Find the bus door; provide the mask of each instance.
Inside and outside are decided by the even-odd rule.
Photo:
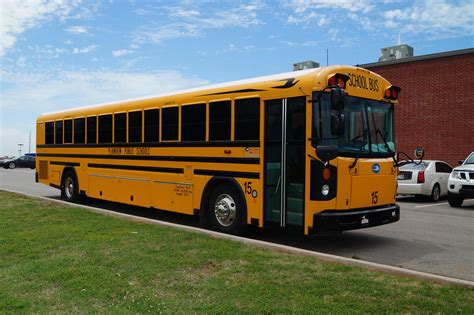
[[[270,222],[277,222],[282,228],[288,224],[303,226],[304,208],[305,156],[306,110],[305,97],[270,100],[265,102],[265,138],[264,142],[265,148],[264,154],[265,164],[265,197],[264,201],[265,207],[265,221]]]

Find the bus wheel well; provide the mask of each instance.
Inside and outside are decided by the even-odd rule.
[[[209,208],[209,203],[211,195],[214,189],[220,185],[225,184],[229,184],[233,186],[239,193],[244,203],[244,207],[245,215],[246,216],[247,209],[245,200],[245,196],[241,187],[237,181],[233,178],[227,177],[216,177],[211,178],[206,185],[202,193],[200,206],[199,213],[199,220],[200,226],[206,228],[210,226],[209,217],[207,212]]]

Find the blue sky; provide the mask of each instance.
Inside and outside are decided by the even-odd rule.
[[[326,48],[329,52],[329,64],[361,64],[377,61],[382,47],[395,45],[400,31],[402,42],[414,47],[415,55],[420,55],[474,47],[474,1],[423,0],[419,1],[324,0],[198,1],[158,1],[118,0],[98,2],[74,0],[1,0],[0,5],[0,155],[17,155],[18,142],[28,146],[28,134],[31,129],[34,149],[35,118],[42,113],[74,107],[147,95],[191,87],[289,71],[296,61],[314,60],[326,65]]]

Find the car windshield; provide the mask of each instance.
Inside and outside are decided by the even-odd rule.
[[[429,165],[429,162],[422,162],[419,164],[412,163],[406,164],[400,167],[400,170],[426,170]]]
[[[331,117],[337,116],[340,112],[336,109],[331,109],[330,94],[324,93],[318,102],[313,105],[313,132],[312,141],[314,148],[318,145],[338,145],[341,156],[392,156],[395,149],[394,143],[393,126],[393,105],[389,103],[349,96],[345,96],[344,101],[344,132],[340,135],[334,135],[331,130]]]
[[[474,153],[472,153],[466,160],[464,163],[464,165],[469,164],[474,164]]]

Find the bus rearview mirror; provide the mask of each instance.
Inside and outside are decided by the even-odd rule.
[[[339,150],[337,146],[333,145],[327,145],[325,146],[321,145],[316,147],[316,154],[322,161],[326,162],[335,158],[339,156]]]
[[[331,119],[330,123],[331,133],[333,135],[342,135],[344,132],[344,114],[340,113],[342,114],[336,115],[338,114],[331,114]]]
[[[344,109],[344,103],[343,99],[344,95],[344,90],[339,88],[332,88],[331,91],[331,109],[334,110],[339,110],[339,111]]]

